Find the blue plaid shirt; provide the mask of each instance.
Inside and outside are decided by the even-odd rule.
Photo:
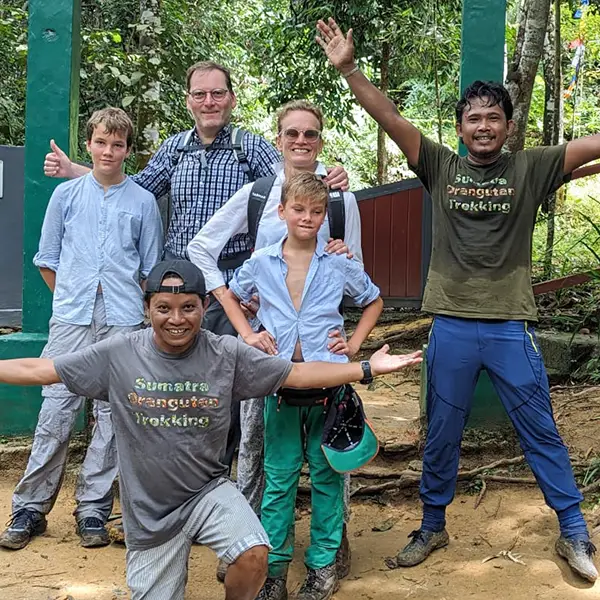
[[[177,149],[183,137],[187,135],[187,130],[168,138],[160,147],[144,169],[131,178],[158,198],[170,192],[171,196],[171,218],[165,242],[165,251],[182,258],[187,258],[187,245],[218,209],[249,181],[238,161],[234,151],[230,149],[216,149],[196,150],[182,153],[177,163]],[[243,140],[243,147],[255,178],[274,175],[272,165],[280,160],[280,155],[265,139],[247,132]],[[233,237],[224,248],[221,257],[226,258],[252,248],[247,234],[240,234]],[[231,144],[231,125],[227,125],[219,133],[212,144],[219,145]],[[188,144],[201,144],[195,128]],[[229,280],[233,271],[225,278]]]

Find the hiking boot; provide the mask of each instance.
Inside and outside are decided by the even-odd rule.
[[[32,538],[45,532],[47,527],[47,521],[45,515],[36,511],[31,509],[23,508],[12,514],[8,527],[0,536],[0,546],[5,548],[17,550],[26,547]]]
[[[94,517],[90,517],[79,520],[77,526],[77,533],[81,539],[80,544],[83,547],[89,548],[107,546],[110,542],[109,535],[102,520]]]
[[[593,561],[593,556],[596,551],[595,545],[588,540],[570,539],[562,536],[556,541],[555,548],[557,553],[562,557],[566,559],[571,569],[577,574],[588,581],[594,583],[599,575]]]
[[[393,569],[400,567],[409,567],[414,566],[424,561],[434,550],[447,546],[449,542],[449,536],[446,530],[439,532],[435,532],[419,529],[410,533],[408,537],[412,539],[396,557],[385,558],[385,563],[388,568]]]
[[[217,566],[216,573],[216,578],[220,583],[224,583],[227,572],[229,566],[226,562],[221,559],[220,559]]]
[[[287,600],[288,594],[286,585],[287,581],[287,577],[278,577],[274,578],[268,577],[255,600]]]
[[[350,573],[351,559],[351,550],[347,534],[346,524],[344,523],[342,540],[339,548],[336,554],[336,567],[338,580],[344,579]]]
[[[339,588],[339,583],[337,573],[336,562],[331,565],[317,569],[308,569],[306,578],[296,597],[296,600],[328,600]]]

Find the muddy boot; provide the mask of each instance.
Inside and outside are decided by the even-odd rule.
[[[438,532],[427,531],[420,529],[410,533],[408,537],[412,539],[396,557],[385,558],[385,563],[388,568],[393,569],[400,567],[409,567],[414,566],[422,562],[435,550],[446,546],[449,542],[449,536],[446,530]]]
[[[571,569],[581,577],[593,583],[597,580],[598,573],[593,561],[593,556],[596,551],[595,545],[588,540],[574,539],[570,539],[562,536],[556,541],[555,548],[557,553],[562,557],[566,559]]]
[[[21,549],[27,546],[32,537],[44,533],[47,527],[47,523],[45,515],[34,510],[24,508],[13,513],[7,529],[0,535],[0,546],[14,550]]]
[[[287,581],[287,577],[278,577],[274,578],[268,577],[260,591],[256,599],[257,600],[287,600],[288,594],[286,585]]]
[[[87,548],[107,546],[110,542],[109,535],[102,520],[94,517],[87,517],[78,522],[77,527],[77,533],[81,539],[80,545]]]
[[[301,588],[296,597],[296,600],[328,600],[339,588],[339,583],[337,573],[336,562],[328,566],[317,569],[308,569],[306,578]]]
[[[347,534],[347,527],[344,523],[342,540],[339,548],[336,554],[336,562],[337,576],[338,580],[343,579],[349,575],[351,564],[351,550]]]
[[[219,559],[216,571],[216,578],[220,583],[224,583],[229,565],[224,560],[220,559]]]

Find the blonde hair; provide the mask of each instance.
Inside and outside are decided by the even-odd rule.
[[[126,135],[127,147],[130,148],[133,142],[133,138],[134,128],[131,120],[125,111],[119,108],[112,107],[108,107],[94,112],[88,121],[86,126],[87,142],[91,141],[95,130],[99,125],[103,125],[106,130],[107,134],[120,133]]]
[[[314,115],[317,119],[319,123],[319,129],[323,131],[323,123],[324,119],[323,114],[320,108],[306,100],[293,100],[280,107],[277,112],[277,129],[278,133],[281,132],[282,126],[282,121],[290,112],[299,111],[305,111]]]
[[[321,178],[313,173],[309,172],[302,172],[285,180],[282,187],[281,199],[281,203],[284,207],[289,200],[300,197],[309,199],[311,202],[320,203],[326,206],[328,201],[328,188]]]

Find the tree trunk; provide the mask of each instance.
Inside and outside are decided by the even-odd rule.
[[[551,0],[522,0],[519,10],[517,40],[514,54],[509,65],[506,84],[514,105],[515,132],[508,140],[508,149],[512,152],[518,151],[524,147],[527,124],[533,86],[538,67],[542,54],[547,27]]]
[[[388,155],[386,145],[386,135],[382,127],[378,125],[377,134],[377,181],[379,185],[386,184],[388,177]],[[383,93],[387,95],[389,88],[389,74],[390,46],[389,42],[383,42],[382,47],[382,54],[380,70],[380,88]]]
[[[543,145],[555,145],[563,142],[563,105],[561,55],[560,0],[555,0],[551,18],[548,24],[543,61],[545,85],[545,100]],[[545,199],[542,205],[542,209],[547,215],[547,233],[543,267],[544,279],[550,279],[552,275],[553,248],[554,244],[556,203],[558,193],[552,194]]]

